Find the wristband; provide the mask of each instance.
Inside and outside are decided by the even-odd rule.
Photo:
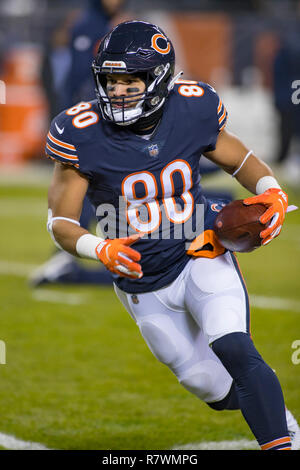
[[[88,258],[96,260],[98,260],[98,258],[96,254],[96,248],[99,244],[100,243],[104,241],[104,239],[93,235],[91,234],[84,234],[77,240],[76,245],[76,251],[79,256],[83,258]]]
[[[272,176],[264,176],[257,181],[256,188],[256,194],[261,194],[268,190],[269,189],[274,188],[281,189],[281,188],[276,179]]]

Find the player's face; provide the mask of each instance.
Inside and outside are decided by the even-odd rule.
[[[144,81],[140,78],[133,75],[125,74],[107,74],[107,86],[106,88],[107,96],[111,99],[113,108],[131,108],[136,106],[138,97],[136,96],[144,93],[146,87]]]

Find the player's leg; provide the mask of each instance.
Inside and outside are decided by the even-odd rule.
[[[189,313],[185,310],[184,301],[184,281],[179,278],[168,287],[152,293],[133,295],[128,294],[115,287],[117,295],[138,326],[142,335],[151,351],[158,360],[167,366],[176,376],[181,384],[189,391],[206,402],[219,402],[227,396],[232,384],[232,379],[220,361],[209,347],[205,336]]]
[[[213,350],[233,378],[241,410],[249,426],[262,448],[290,448],[290,441],[287,426],[284,401],[280,384],[274,372],[265,362],[255,348],[249,332],[249,304],[245,286],[234,257],[229,252],[224,255],[213,259],[200,258],[194,261],[187,280],[186,300],[187,306],[206,335]]]

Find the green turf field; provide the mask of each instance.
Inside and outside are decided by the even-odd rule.
[[[239,411],[215,412],[183,389],[169,370],[157,362],[145,345],[134,323],[114,295],[112,287],[54,286],[32,290],[28,285],[28,275],[35,265],[45,262],[54,247],[46,229],[46,185],[9,185],[2,182],[0,186],[0,281],[1,309],[0,338],[6,345],[6,364],[0,365],[1,402],[0,417],[0,433],[9,434],[25,441],[33,441],[53,449],[170,449],[202,442],[246,439],[254,440]],[[282,384],[288,408],[300,419],[300,364],[292,363],[292,343],[300,338],[300,285],[299,281],[300,249],[300,210],[288,215],[281,235],[269,245],[250,254],[238,256],[253,301],[251,321],[254,342],[268,363],[275,369]],[[290,190],[290,203],[300,205],[300,195]]]

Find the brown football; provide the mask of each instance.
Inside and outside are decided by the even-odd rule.
[[[262,204],[244,205],[242,200],[235,200],[224,207],[220,212],[215,220],[214,229],[217,236],[221,244],[230,251],[243,252],[250,252],[261,245],[261,240],[260,233],[266,226],[259,221],[259,217],[268,209]]]

